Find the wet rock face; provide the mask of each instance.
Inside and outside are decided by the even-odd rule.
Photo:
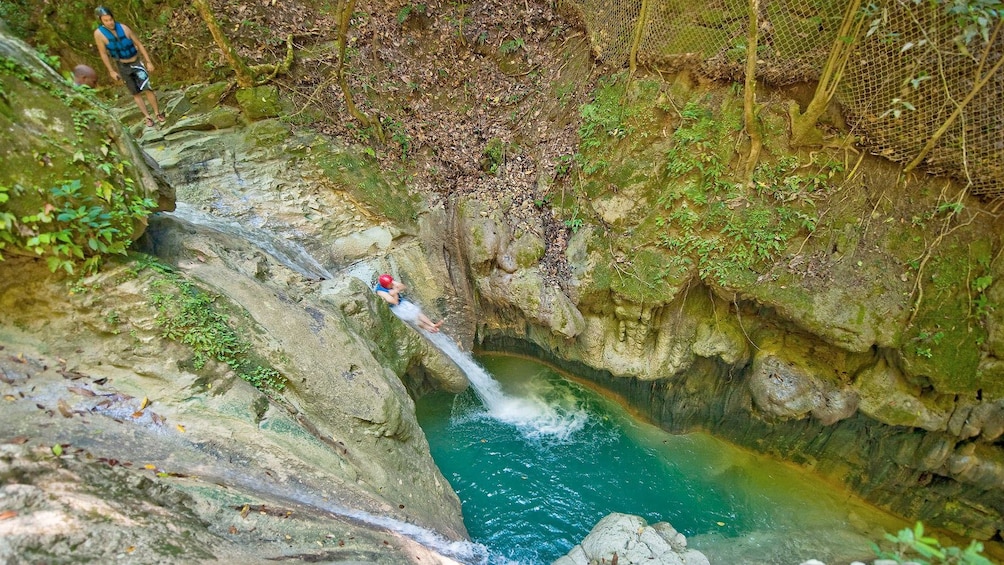
[[[467,240],[477,275],[472,282],[488,315],[479,324],[479,336],[486,343],[532,343],[528,349],[580,374],[594,372],[594,378],[630,399],[631,403],[673,431],[704,429],[748,447],[793,459],[842,481],[874,502],[897,513],[987,541],[1004,528],[1004,497],[999,488],[1004,451],[998,441],[1004,433],[1004,401],[982,390],[961,394],[942,393],[897,352],[869,345],[889,342],[893,321],[866,314],[849,319],[846,310],[826,332],[812,333],[813,326],[794,310],[743,304],[737,295],[694,282],[683,292],[668,292],[664,302],[641,303],[616,294],[590,291],[588,282],[597,262],[586,247],[570,249],[571,268],[580,284],[574,288],[585,327],[570,339],[555,330],[554,319],[529,316],[536,296],[514,291],[505,281],[518,280],[534,269],[512,269],[497,261],[500,234],[508,234],[504,218],[483,207],[472,207],[476,232],[492,236]],[[871,325],[883,328],[883,339],[860,330]],[[825,296],[846,296],[846,290],[834,290]],[[769,292],[763,287],[756,292],[767,301]],[[838,306],[829,303],[817,316]],[[783,301],[785,296],[769,296],[770,300]]]
[[[167,292],[157,272],[124,265],[81,283],[70,298],[61,282],[45,276],[45,268],[10,259],[4,263],[0,286],[0,391],[6,404],[0,414],[0,442],[23,447],[0,464],[0,486],[19,518],[0,521],[0,530],[17,527],[16,535],[0,537],[0,552],[76,544],[78,530],[87,531],[90,520],[106,520],[109,544],[92,547],[96,559],[106,561],[131,546],[129,529],[164,514],[177,530],[150,529],[142,543],[161,544],[155,538],[192,531],[192,546],[158,562],[185,563],[231,554],[214,535],[239,540],[252,557],[280,551],[274,539],[298,539],[282,546],[316,556],[348,546],[345,555],[372,550],[377,562],[397,563],[413,542],[399,534],[376,535],[353,512],[416,526],[458,541],[466,537],[456,496],[434,466],[409,397],[398,377],[379,363],[359,336],[348,331],[339,311],[319,303],[307,284],[287,272],[284,293],[264,292],[239,265],[223,269],[221,255],[238,252],[236,244],[227,252],[194,237],[191,261],[200,265],[199,279],[235,303],[253,305],[242,325],[244,335],[266,335],[283,351],[271,360],[290,383],[282,393],[264,393],[236,376],[232,368],[216,360],[194,370],[191,350],[163,337],[150,296]],[[76,491],[92,494],[119,480],[166,494],[163,498],[111,487],[95,496],[105,502],[93,516]],[[50,516],[59,528],[26,532]],[[57,492],[31,478],[37,475],[59,484]],[[276,276],[283,267],[265,260]]]

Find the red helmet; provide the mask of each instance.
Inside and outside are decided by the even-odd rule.
[[[394,280],[392,276],[388,274],[383,274],[377,279],[381,287],[387,288],[391,288],[392,284],[393,284]]]

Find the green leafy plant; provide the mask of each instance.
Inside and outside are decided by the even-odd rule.
[[[40,59],[49,66],[55,69],[60,69],[61,61],[59,56],[49,53],[49,46],[44,44],[37,46],[36,50]]]
[[[521,38],[518,38],[505,41],[500,45],[498,50],[500,54],[507,55],[514,53],[520,49],[525,49],[525,41]]]
[[[582,227],[583,223],[583,219],[578,216],[579,211],[577,207],[573,211],[572,217],[564,220],[563,224],[566,228],[570,229],[574,234]]]
[[[737,278],[751,276],[758,266],[768,264],[785,249],[791,237],[801,230],[813,231],[818,220],[813,202],[814,194],[828,188],[831,177],[843,170],[839,164],[827,161],[800,166],[796,157],[782,158],[775,162],[761,162],[752,175],[755,195],[750,193],[743,182],[738,181],[729,165],[735,150],[736,118],[732,114],[717,115],[699,101],[691,100],[679,113],[682,121],[672,135],[673,147],[667,152],[665,170],[670,183],[655,202],[666,211],[655,219],[656,226],[667,231],[660,238],[661,245],[696,264],[700,275],[724,285]]]
[[[482,169],[492,174],[497,174],[499,170],[505,162],[507,154],[510,148],[508,143],[503,142],[499,137],[493,137],[486,145],[482,153]]]
[[[50,271],[62,270],[72,275],[80,262],[86,273],[95,270],[100,263],[103,254],[124,254],[131,243],[134,223],[148,215],[155,205],[152,200],[140,197],[132,187],[131,179],[126,179],[127,192],[116,191],[108,181],[102,181],[96,191],[84,191],[80,180],[74,179],[49,189],[40,210],[19,217],[5,208],[10,202],[10,187],[0,187],[0,249],[10,245],[45,257]]]
[[[226,363],[243,379],[262,391],[282,391],[287,385],[286,379],[275,369],[254,362],[250,353],[251,346],[230,323],[217,304],[217,297],[203,292],[177,274],[169,271],[166,276],[151,283],[154,289],[151,299],[157,311],[155,320],[161,328],[161,336],[188,345],[194,351],[193,366],[196,370],[203,369],[208,361],[214,360]],[[166,269],[157,269],[162,273]]]
[[[878,557],[884,559],[891,559],[898,563],[915,563],[919,565],[992,565],[991,561],[983,555],[984,545],[974,539],[964,550],[956,546],[944,547],[936,538],[925,535],[923,524],[918,521],[913,528],[905,528],[899,531],[897,535],[886,534],[885,539],[894,544],[893,550],[883,550],[876,544],[872,544],[872,548]]]
[[[914,339],[917,343],[914,352],[916,356],[931,359],[935,356],[932,347],[938,346],[945,337],[944,331],[934,331],[922,329]]]
[[[418,14],[423,14],[426,12],[426,8],[425,4],[408,4],[399,10],[396,17],[398,24],[404,24],[413,13]]]

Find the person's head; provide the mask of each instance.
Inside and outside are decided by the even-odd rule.
[[[95,10],[95,14],[101,23],[101,24],[110,29],[114,28],[115,21],[114,16],[111,10],[103,6],[98,6]]]
[[[95,89],[97,85],[97,75],[94,69],[87,65],[81,64],[73,68],[73,80],[76,85],[84,85]]]
[[[388,289],[392,287],[394,280],[392,276],[388,274],[382,274],[378,279],[379,284],[383,287]]]

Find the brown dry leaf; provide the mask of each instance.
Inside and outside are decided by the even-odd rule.
[[[97,395],[94,392],[88,389],[86,389],[81,387],[71,386],[66,388],[71,392],[83,396],[88,397],[92,397]]]
[[[14,401],[17,399],[13,395],[7,394],[3,396],[6,401]]]
[[[130,416],[133,418],[138,418],[142,417],[143,413],[142,409],[138,411],[136,411]]]
[[[24,436],[17,436],[6,442],[6,443],[20,445],[26,443],[29,439],[28,437]]]
[[[231,525],[229,528],[229,532],[232,536],[233,535],[237,534],[238,530],[237,531],[236,527]]]
[[[59,411],[63,417],[68,418],[72,417],[73,413],[69,406],[63,399],[59,399],[57,405]]]
[[[0,512],[0,520],[4,520],[16,517],[17,516],[17,512],[12,510],[8,510],[6,511]]]

